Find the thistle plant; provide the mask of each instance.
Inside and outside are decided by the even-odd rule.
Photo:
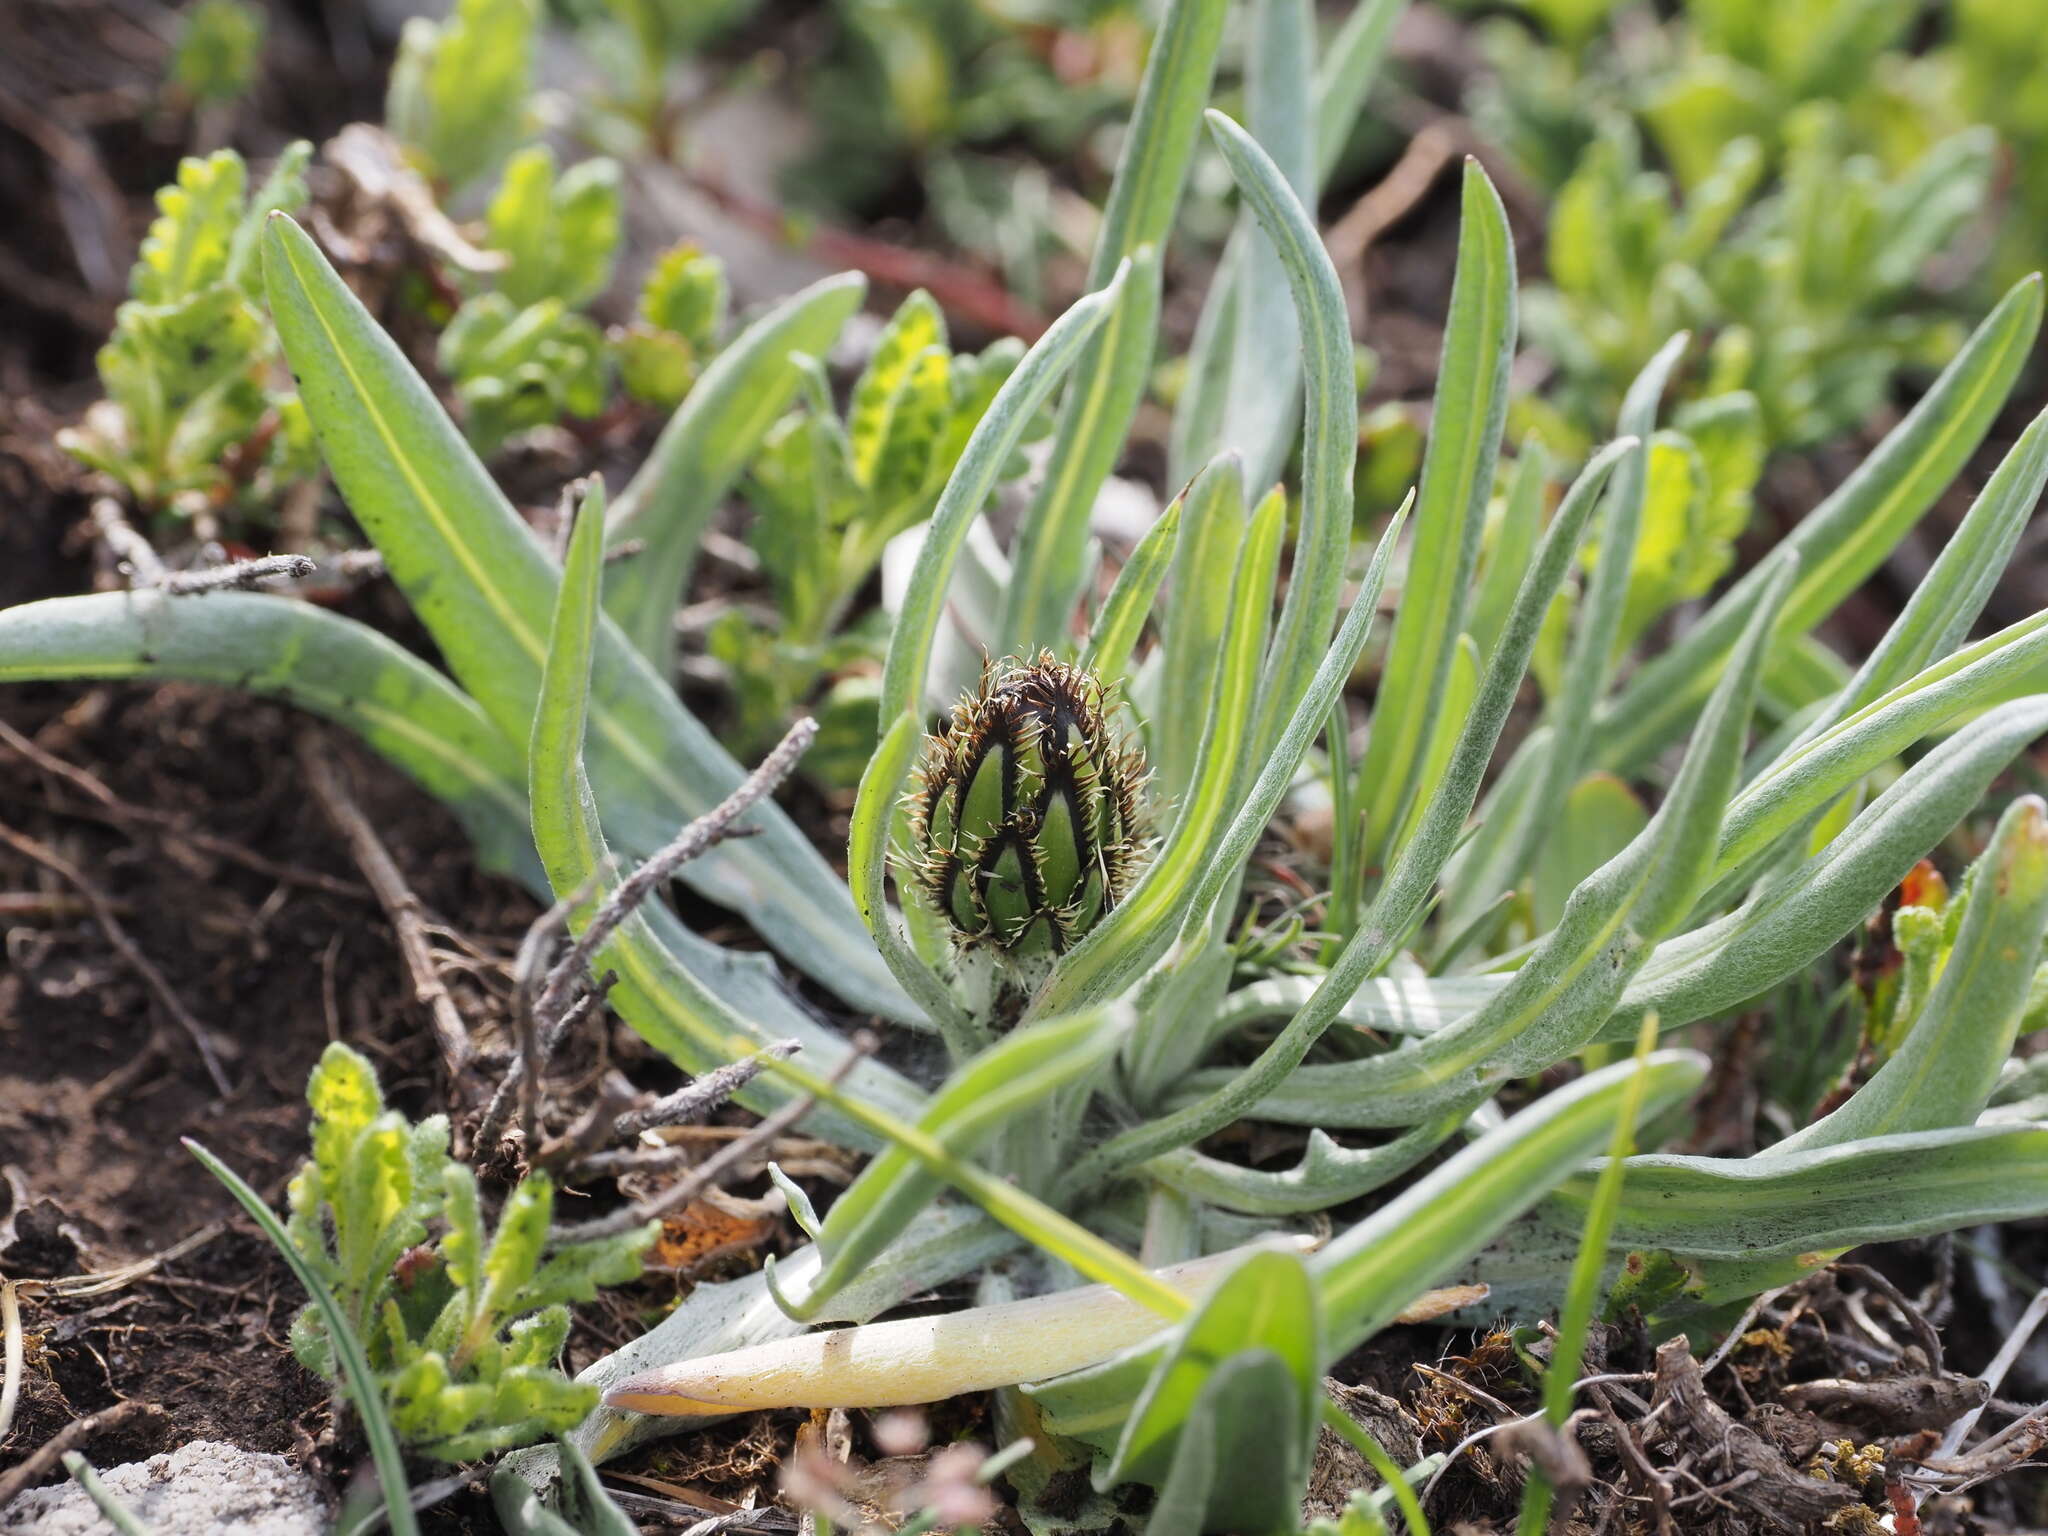
[[[1981,321],[1919,403],[1768,557],[1689,615],[1668,610],[1701,583],[1652,532],[1650,493],[1709,438],[1695,417],[1658,464],[1660,418],[1690,338],[1664,341],[1624,391],[1611,437],[1557,486],[1546,454],[1502,458],[1518,299],[1506,213],[1477,165],[1464,172],[1460,242],[1429,436],[1411,507],[1354,551],[1355,369],[1343,291],[1304,205],[1358,106],[1358,81],[1338,68],[1311,90],[1312,13],[1292,0],[1259,5],[1250,130],[1207,112],[1224,0],[1176,0],[1166,11],[1102,223],[1090,289],[1007,372],[939,486],[894,605],[875,702],[880,730],[851,814],[845,884],[773,807],[683,874],[852,1010],[901,1029],[915,1075],[856,1052],[755,959],[720,951],[655,899],[614,929],[592,958],[622,1019],[692,1072],[796,1036],[746,1092],[756,1108],[815,1098],[809,1129],[875,1155],[826,1211],[780,1180],[808,1243],[748,1280],[699,1292],[586,1379],[613,1398],[572,1433],[593,1461],[717,1406],[700,1388],[726,1355],[975,1275],[984,1297],[1101,1282],[1159,1318],[1135,1343],[1084,1296],[1049,1340],[957,1326],[921,1362],[930,1391],[997,1389],[996,1417],[1043,1448],[1010,1474],[1027,1503],[1064,1467],[1157,1489],[1152,1531],[1292,1531],[1319,1423],[1363,1433],[1321,1402],[1321,1373],[1447,1279],[1536,1310],[1558,1305],[1595,1200],[1594,1289],[1630,1266],[1672,1279],[1642,1304],[1659,1324],[1712,1313],[1863,1242],[2048,1211],[2048,1144],[2010,1057],[2033,1009],[2048,910],[2044,808],[2023,798],[2000,815],[1910,995],[1883,1013],[1873,1073],[1839,1084],[1831,1114],[1743,1158],[1666,1155],[1707,1062],[1653,1036],[1733,1019],[1804,983],[1981,804],[2006,765],[2048,727],[2048,615],[1967,638],[2048,479],[2048,419],[2021,434],[1888,634],[1866,657],[1836,658],[1814,634],[1910,531],[1983,442],[2040,330],[2041,283],[2022,281]],[[860,297],[857,283],[822,283],[754,323],[718,355],[615,504],[593,488],[560,563],[509,507],[442,407],[293,222],[277,218],[263,236],[265,291],[335,480],[445,656],[452,679],[345,620],[272,595],[112,594],[35,604],[0,615],[0,680],[99,675],[197,678],[274,691],[346,723],[457,808],[488,858],[561,901],[580,932],[636,859],[737,781],[738,767],[668,689],[676,606],[711,508],[753,458]],[[1089,510],[1125,442],[1155,361],[1161,253],[1203,131],[1241,195],[1245,218],[1205,314],[1173,443],[1193,463],[1182,491],[1092,602]],[[1052,667],[1072,700],[1119,692],[1154,778],[1141,808],[1157,847],[1116,874],[1091,859],[1140,820],[1080,771],[1131,760],[1112,733],[1046,732],[1041,683]],[[1270,827],[1312,794],[1334,808],[1330,858],[1302,877],[1315,897],[1268,926],[1251,856]],[[1006,549],[979,524],[1033,420],[1055,415],[1045,474]],[[948,665],[976,643],[1012,659],[947,738],[981,758],[923,744],[955,689]],[[1249,1165],[1220,1136],[1248,1120],[1302,1128],[1290,1165]],[[957,962],[958,939],[1029,961],[992,997]],[[1371,59],[1393,7],[1351,17],[1325,56]],[[1199,1296],[1161,1270],[1219,1252],[1233,1255]],[[1602,1184],[1589,1170],[1621,1125],[1642,1149]],[[1288,1240],[1322,1212],[1334,1231],[1313,1253]],[[954,879],[937,904],[925,871],[951,856]]]
[[[980,689],[955,705],[949,724],[927,739],[910,810],[914,865],[910,881],[951,928],[955,947],[964,954],[986,953],[1015,978],[1031,979],[1088,936],[1128,893],[1144,853],[1143,755],[1115,731],[1098,680],[1044,652],[1028,665],[989,666]]]

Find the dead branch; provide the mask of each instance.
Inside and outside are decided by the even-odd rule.
[[[4,1508],[21,1492],[41,1479],[57,1466],[65,1452],[72,1450],[100,1432],[141,1416],[160,1416],[165,1411],[157,1405],[133,1400],[126,1400],[73,1421],[0,1478],[0,1508]]]
[[[773,1043],[754,1055],[707,1072],[690,1083],[644,1107],[618,1116],[611,1127],[615,1137],[631,1139],[654,1127],[695,1122],[733,1096],[763,1070],[770,1060],[793,1057],[802,1047],[794,1038]]]
[[[131,967],[194,1044],[217,1091],[224,1097],[232,1091],[222,1063],[222,1051],[204,1025],[189,1011],[161,971],[134,942],[120,922],[108,897],[73,864],[37,840],[0,822],[0,841],[67,882],[90,905],[95,921],[116,953]]]
[[[1699,1364],[1692,1358],[1688,1340],[1681,1334],[1657,1348],[1653,1407],[1662,1410],[1662,1433],[1694,1452],[1702,1464],[1716,1467],[1731,1480],[1713,1489],[1717,1497],[1734,1500],[1769,1527],[1793,1533],[1811,1529],[1860,1498],[1854,1489],[1807,1476],[1794,1467],[1753,1428],[1735,1421],[1706,1391]]]
[[[723,802],[688,824],[676,838],[630,873],[601,905],[566,955],[549,970],[529,1013],[537,1049],[530,1068],[523,1055],[497,1089],[478,1128],[474,1151],[483,1156],[496,1146],[511,1097],[530,1074],[537,1080],[575,1021],[569,1006],[575,991],[583,985],[595,955],[630,915],[681,867],[731,837],[745,833],[733,823],[783,783],[817,733],[816,721],[806,716],[796,722],[782,740]],[[542,924],[566,921],[563,902],[542,919]]]
[[[297,744],[301,767],[317,801],[345,842],[393,926],[416,999],[427,1008],[449,1083],[458,1082],[473,1053],[466,1026],[438,969],[426,929],[425,911],[373,827],[347,790],[318,733],[308,728],[300,733]]]
[[[727,1145],[658,1194],[588,1222],[554,1230],[553,1241],[569,1242],[617,1236],[690,1202],[729,1170],[764,1151],[815,1109],[816,1098],[807,1094],[784,1103],[745,1134]],[[852,1047],[830,1077],[835,1085],[877,1046],[874,1037],[864,1032],[855,1037]]]
[[[172,596],[201,596],[221,590],[246,590],[274,582],[303,579],[312,576],[318,568],[316,562],[304,555],[289,554],[267,556],[188,570],[167,572],[153,585]]]

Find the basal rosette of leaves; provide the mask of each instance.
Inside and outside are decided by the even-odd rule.
[[[1532,1309],[1557,1306],[1617,1123],[1634,1136],[1598,1269],[1646,1254],[1676,1282],[1644,1304],[1661,1321],[1728,1304],[1860,1243],[2048,1211],[2048,1142],[2013,1050],[2033,1021],[2048,904],[2048,833],[2038,801],[2013,802],[1968,867],[1948,841],[2048,721],[2048,614],[1969,638],[2048,477],[2048,420],[2019,436],[1888,633],[1866,656],[1835,658],[1816,633],[1955,481],[1992,426],[2040,329],[2040,280],[2021,281],[1984,316],[1912,411],[1750,571],[1704,576],[1654,507],[1729,494],[1722,420],[1665,407],[1691,339],[1666,338],[1626,387],[1607,440],[1561,485],[1546,454],[1501,455],[1518,321],[1513,246],[1501,200],[1471,165],[1430,431],[1410,509],[1354,549],[1355,366],[1342,288],[1304,207],[1360,99],[1355,75],[1397,7],[1365,6],[1318,52],[1308,7],[1267,0],[1249,130],[1206,108],[1226,5],[1174,0],[1153,48],[1085,295],[1008,369],[945,474],[888,597],[873,749],[852,811],[845,881],[771,805],[683,875],[845,1006],[905,1031],[892,1065],[862,1056],[755,957],[719,950],[653,901],[594,957],[620,1017],[690,1072],[793,1035],[804,1049],[754,1081],[752,1104],[819,1099],[809,1130],[875,1154],[825,1212],[781,1181],[810,1242],[759,1277],[701,1290],[586,1380],[616,1398],[573,1432],[592,1459],[739,1403],[731,1352],[877,1313],[953,1280],[1058,1292],[1085,1278],[1123,1294],[1083,1293],[1055,1324],[925,1348],[901,1391],[996,1390],[997,1425],[1040,1447],[1010,1474],[1026,1505],[1064,1468],[1156,1488],[1152,1531],[1291,1531],[1320,1421],[1320,1374],[1445,1279],[1471,1278]],[[857,281],[823,282],[753,322],[716,356],[617,501],[588,497],[563,561],[518,519],[439,402],[294,223],[275,218],[263,238],[266,294],[330,469],[447,662],[445,674],[345,619],[272,595],[73,597],[0,613],[0,678],[184,676],[277,693],[346,723],[461,813],[485,859],[568,901],[579,929],[619,872],[732,787],[740,769],[673,693],[674,613],[710,515],[806,389],[861,293]],[[1157,847],[1007,998],[979,995],[950,912],[899,862],[922,744],[972,665],[1049,651],[1151,765],[1141,804]],[[1643,1027],[1711,1029],[1808,978],[1937,850],[1957,875],[1957,914],[1901,918],[1918,972],[1868,1011],[1872,1069],[1822,1118],[1747,1158],[1672,1156],[1706,1062],[1685,1049],[1596,1066]],[[1089,515],[1129,436],[1157,351],[1160,256],[1195,154],[1218,154],[1244,204],[1237,247],[1207,299],[1173,436],[1186,486],[1100,590]],[[1306,900],[1275,920],[1253,858],[1270,829],[1321,805],[1332,829]],[[1006,542],[985,514],[1040,412],[1054,418],[1043,475]],[[1280,1167],[1237,1161],[1222,1134],[1248,1120],[1303,1128],[1298,1157]],[[818,1400],[835,1378],[814,1371],[761,1386],[787,1404]],[[1194,1296],[1155,1267],[1230,1252]],[[1333,1235],[1312,1254],[1290,1240],[1322,1216]],[[1038,907],[1006,920],[1050,933]]]

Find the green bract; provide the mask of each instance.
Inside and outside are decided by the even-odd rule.
[[[1127,895],[1143,849],[1142,757],[1112,726],[1099,682],[1045,652],[1029,665],[990,666],[978,691],[960,700],[943,730],[927,738],[917,791],[911,796],[914,880],[966,950],[986,948],[1015,969],[1035,969],[1083,939]]]

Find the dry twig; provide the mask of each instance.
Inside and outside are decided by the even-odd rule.
[[[113,904],[84,874],[62,856],[35,839],[0,822],[0,841],[70,884],[91,907],[94,919],[115,951],[133,969],[194,1044],[217,1091],[225,1097],[232,1089],[222,1064],[220,1048],[204,1025],[190,1012],[160,970],[132,940],[114,912]]]
[[[114,1427],[135,1417],[161,1415],[164,1410],[157,1405],[130,1399],[123,1401],[73,1421],[0,1478],[0,1509],[4,1509],[18,1494],[38,1481],[56,1467],[64,1454],[80,1445],[102,1430]]]
[[[370,823],[348,791],[317,733],[309,729],[298,737],[298,755],[309,786],[345,842],[392,924],[417,1000],[428,1009],[448,1080],[456,1084],[469,1061],[472,1049],[464,1022],[439,971],[428,936],[424,909]]]
[[[478,1156],[488,1155],[498,1141],[512,1097],[530,1077],[536,1081],[578,1018],[569,1008],[574,994],[584,983],[594,956],[637,908],[684,865],[729,838],[747,833],[733,823],[783,782],[816,735],[817,723],[808,716],[797,721],[782,740],[723,802],[693,821],[667,846],[650,857],[625,878],[599,908],[565,956],[550,968],[529,1010],[521,1006],[518,1028],[532,1031],[533,1051],[524,1051],[494,1095],[478,1128],[474,1150]],[[543,937],[565,922],[569,911],[584,898],[581,892],[572,902],[559,903],[534,926]],[[531,932],[521,955],[540,950]]]
[[[555,1230],[553,1241],[563,1243],[616,1236],[690,1202],[731,1169],[762,1151],[809,1114],[818,1101],[809,1094],[785,1102],[741,1137],[729,1143],[657,1195],[588,1222]],[[831,1077],[835,1085],[877,1044],[872,1036],[862,1032]]]

